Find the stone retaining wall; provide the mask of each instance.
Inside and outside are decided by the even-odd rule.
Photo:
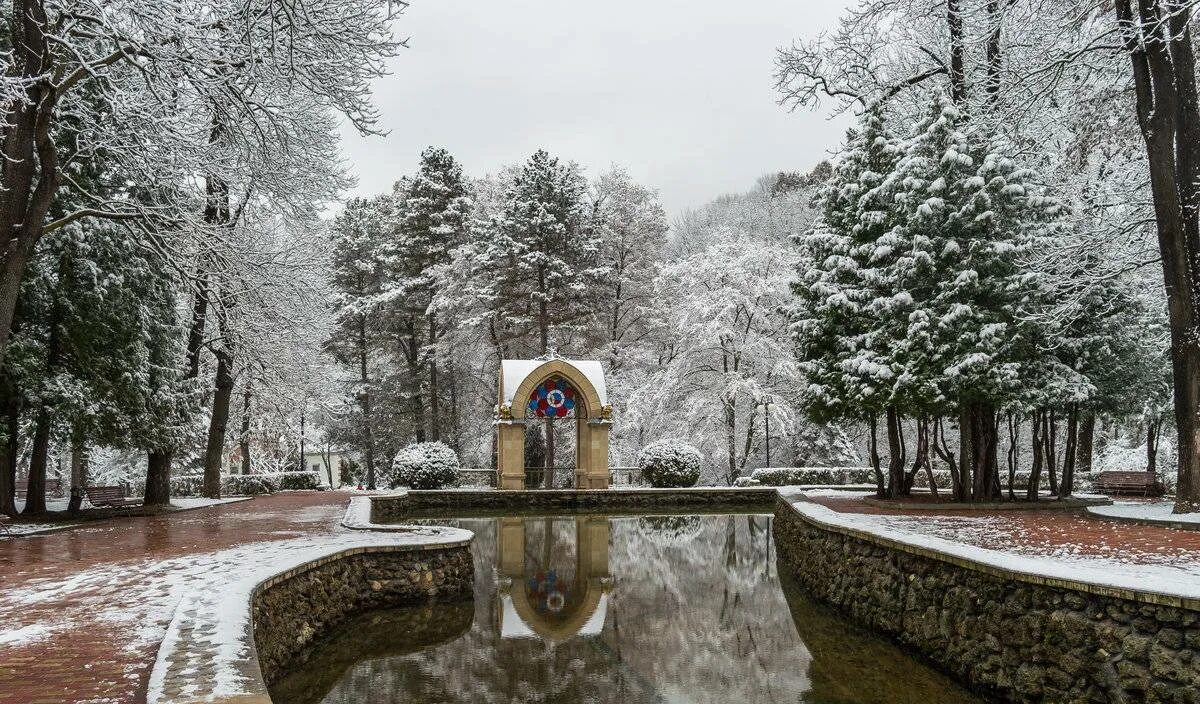
[[[738,509],[768,511],[774,506],[777,494],[773,488],[694,488],[680,489],[584,490],[562,490],[412,491],[392,496],[372,496],[371,522],[379,524],[399,521],[418,516],[449,517],[458,513],[502,512],[507,515],[536,514],[551,511],[591,511],[606,513],[661,511],[678,513],[711,510],[733,510]]]
[[[1194,704],[1200,702],[1200,609],[1192,601],[1151,594],[1064,583],[989,567],[856,531],[820,524],[802,515],[787,500],[779,500],[774,527],[779,559],[813,595],[834,605],[856,621],[890,637],[921,654],[934,665],[982,693],[1009,702]]]
[[[470,600],[473,595],[473,564],[468,545],[430,549],[365,549],[305,565],[280,575],[259,586],[252,597],[252,619],[254,626],[254,641],[263,678],[268,685],[305,662],[320,639],[355,614],[365,611],[428,603]]]

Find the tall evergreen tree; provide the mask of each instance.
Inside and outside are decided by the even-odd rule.
[[[1053,226],[1062,213],[1061,205],[1041,194],[1032,171],[1021,169],[981,139],[967,132],[961,111],[939,92],[934,95],[928,117],[918,125],[894,176],[895,202],[904,212],[904,223],[898,230],[912,252],[898,260],[905,287],[914,300],[907,329],[895,353],[904,359],[905,378],[910,379],[922,399],[935,407],[959,409],[961,493],[977,500],[999,496],[1000,486],[997,463],[996,411],[1001,404],[1020,395],[1023,385],[1031,382],[1026,367],[1041,355],[1036,343],[1042,336],[1033,315],[1043,303],[1037,273],[1022,269],[1018,260],[1034,238]]]
[[[871,458],[881,495],[891,495],[897,486],[899,453],[893,451],[887,479],[881,472],[874,431],[880,414],[887,415],[890,444],[895,446],[899,429],[895,392],[901,370],[893,356],[897,337],[902,333],[905,296],[898,288],[891,266],[900,252],[894,234],[900,215],[891,203],[889,180],[901,155],[900,145],[886,127],[881,111],[865,114],[860,128],[848,134],[846,151],[820,193],[821,219],[816,228],[798,239],[805,256],[799,278],[792,286],[797,300],[791,324],[807,385],[806,396],[809,411],[818,421],[843,420],[867,421],[871,427]]]
[[[426,418],[430,435],[435,441],[441,438],[441,397],[443,392],[435,346],[442,334],[435,312],[430,309],[435,289],[434,268],[448,264],[451,251],[466,241],[473,204],[459,164],[445,149],[430,147],[422,151],[420,168],[414,176],[404,178],[395,184],[392,195],[396,210],[393,234],[382,244],[381,255],[385,268],[381,297],[391,311],[404,363],[406,377],[399,386],[404,389],[405,402],[414,425],[416,442],[425,441]],[[423,386],[428,391],[423,399],[421,392]]]

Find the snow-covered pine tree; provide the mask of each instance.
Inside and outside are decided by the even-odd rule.
[[[537,150],[506,185],[501,214],[482,236],[496,238],[489,252],[497,258],[483,264],[482,275],[495,279],[500,296],[497,301],[501,316],[517,322],[526,350],[538,354],[545,352],[553,337],[563,346],[569,346],[579,326],[592,309],[598,283],[606,271],[599,260],[599,238],[586,227],[586,183],[576,163],[563,163],[543,150]]]
[[[1043,303],[1037,274],[1021,269],[1018,259],[1033,238],[1055,223],[1063,211],[1057,202],[1042,195],[1031,170],[1022,169],[987,142],[967,131],[962,113],[939,91],[932,95],[928,117],[918,125],[895,172],[896,202],[904,214],[897,232],[907,243],[907,252],[898,262],[898,272],[913,300],[908,327],[895,353],[902,358],[909,402],[935,410],[958,409],[961,431],[959,498],[983,499],[998,496],[1000,488],[997,459],[996,408],[1019,396],[1024,386],[1036,381],[1026,373],[1040,353],[1036,343],[1042,336],[1033,315]]]
[[[806,408],[817,422],[837,420],[867,421],[871,428],[871,456],[880,495],[891,495],[901,483],[896,478],[902,470],[902,453],[891,452],[889,478],[882,476],[875,440],[878,415],[886,413],[890,447],[898,447],[899,419],[895,397],[899,371],[894,355],[897,336],[902,333],[907,298],[893,266],[901,251],[894,232],[900,215],[891,203],[892,176],[900,157],[900,148],[879,111],[866,113],[859,128],[848,133],[846,149],[820,193],[821,218],[817,226],[797,239],[804,256],[798,280],[793,283],[792,329],[806,382]]]
[[[380,297],[381,306],[387,311],[403,356],[403,377],[396,385],[401,388],[417,443],[425,440],[426,420],[432,440],[441,439],[440,403],[443,390],[438,378],[439,368],[435,350],[441,334],[436,315],[430,308],[435,290],[434,268],[447,264],[452,249],[466,242],[473,204],[459,164],[446,149],[430,147],[422,151],[420,166],[416,174],[401,179],[393,186],[394,228],[380,250],[384,268]]]
[[[377,379],[373,356],[380,331],[379,311],[376,305],[384,278],[379,256],[388,228],[387,222],[393,207],[390,198],[382,196],[371,199],[352,199],[330,228],[333,239],[333,263],[332,282],[335,292],[335,320],[332,332],[325,344],[325,350],[340,364],[353,373],[349,394],[355,402],[353,415],[342,419],[354,428],[350,433],[363,453],[367,487],[374,489],[376,484],[374,409],[377,393]]]
[[[182,356],[180,328],[176,308],[176,289],[179,283],[157,255],[140,247],[124,229],[103,222],[75,223],[40,241],[24,281],[18,307],[20,324],[10,342],[12,353],[5,366],[26,400],[33,424],[26,513],[45,511],[44,490],[51,444],[62,441],[78,456],[91,444],[129,450],[180,440],[199,399],[194,388],[183,383],[177,365]]]

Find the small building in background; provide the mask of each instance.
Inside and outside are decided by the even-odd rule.
[[[356,465],[356,461],[351,451],[342,449],[315,449],[304,453],[304,470],[318,473],[322,484],[334,489],[354,484],[352,468]],[[349,476],[344,483],[343,476]]]

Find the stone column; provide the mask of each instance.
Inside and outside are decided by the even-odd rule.
[[[497,465],[499,474],[497,484],[498,489],[520,490],[524,488],[525,473],[524,462],[524,451],[525,427],[522,422],[514,420],[506,420],[496,422],[497,434]]]
[[[608,489],[610,484],[609,463],[609,432],[611,428],[611,422],[604,420],[586,422],[588,427],[587,434],[588,440],[586,445],[581,442],[581,454],[586,453],[587,457],[586,464],[587,468],[583,483],[579,484],[579,489]]]
[[[590,458],[590,426],[586,418],[580,418],[576,422],[577,426],[575,478],[574,489],[588,489]]]

